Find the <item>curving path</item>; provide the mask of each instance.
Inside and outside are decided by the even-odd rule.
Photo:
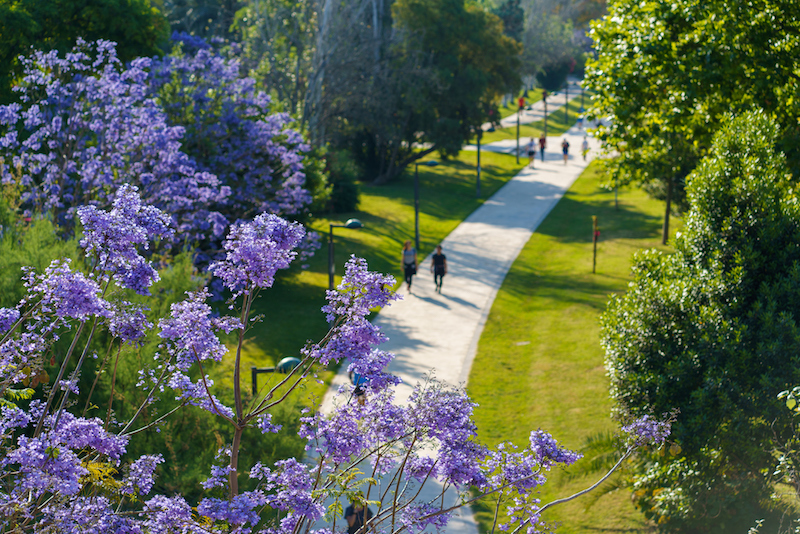
[[[398,291],[404,297],[383,310],[374,320],[390,340],[380,347],[397,355],[387,370],[403,378],[403,383],[397,387],[397,400],[407,399],[413,385],[422,381],[430,371],[438,378],[455,385],[466,385],[481,333],[495,297],[510,267],[537,227],[585,168],[599,149],[598,143],[589,137],[591,149],[585,162],[579,154],[584,132],[574,127],[563,136],[549,137],[545,161],[536,160],[534,169],[525,168],[456,228],[442,243],[449,269],[441,294],[436,293],[429,267],[431,260],[429,256],[422,261],[412,288],[413,294],[407,294],[404,283]],[[448,524],[448,533],[477,534],[478,529],[470,510],[466,508]],[[323,411],[333,403],[333,392],[348,381],[343,364],[341,373],[336,376],[323,403]],[[571,144],[569,162],[564,165],[560,147],[563,137]],[[502,142],[486,145],[481,149],[504,151]],[[455,493],[447,497],[450,503],[455,503]]]

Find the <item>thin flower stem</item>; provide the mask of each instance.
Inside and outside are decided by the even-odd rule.
[[[49,395],[43,411],[33,435],[34,438],[39,436],[53,400],[56,394],[57,386],[63,377],[69,360],[85,325],[85,322],[81,322],[66,354],[63,361],[53,387]]]
[[[98,318],[95,317],[90,333],[78,362],[77,363],[75,368],[73,371],[69,381],[77,380],[78,375],[87,354],[98,323]],[[61,401],[56,417],[53,428],[57,427],[66,405],[67,400],[71,391],[69,386],[67,386],[63,393]]]
[[[150,423],[133,431],[125,433],[121,433],[120,436],[131,436],[137,434],[154,426],[155,426],[186,405],[187,404],[183,403],[178,405],[166,413]]]
[[[116,382],[117,370],[121,352],[122,345],[120,344],[115,360],[111,383],[111,389],[105,422],[104,423],[104,427],[107,431],[109,424],[111,415],[115,390]]]
[[[93,382],[87,397],[82,414],[84,418],[89,408],[91,398],[96,387],[98,383],[103,370],[108,362],[111,351],[113,348],[113,338],[110,344],[106,355],[100,367],[97,371]]]

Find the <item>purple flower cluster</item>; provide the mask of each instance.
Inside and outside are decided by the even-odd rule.
[[[182,51],[155,62],[153,68],[153,88],[160,96],[170,122],[184,127],[183,148],[195,161],[199,169],[216,175],[229,192],[214,208],[218,213],[232,214],[231,221],[262,212],[287,215],[302,213],[312,201],[306,187],[301,154],[309,149],[298,132],[287,128],[292,119],[287,113],[270,114],[271,98],[257,89],[254,78],[241,76],[242,67],[238,59],[227,59],[209,46],[204,46],[195,39],[189,43],[184,35],[177,38],[185,44]]]
[[[557,440],[548,433],[541,430],[531,431],[530,438],[530,449],[536,456],[538,462],[544,467],[548,469],[554,464],[558,464],[570,465],[582,457],[580,453],[559,447]]]
[[[159,455],[146,455],[141,457],[135,461],[128,467],[128,471],[121,484],[120,493],[133,496],[140,496],[148,494],[151,490],[154,484],[155,471],[158,465],[164,462],[163,456]]]
[[[0,509],[18,497],[29,492],[35,498],[47,493],[52,493],[67,497],[76,495],[82,489],[81,478],[88,473],[80,455],[81,451],[90,450],[116,463],[124,452],[127,442],[126,438],[110,434],[103,429],[102,420],[77,418],[66,412],[61,418],[57,428],[49,429],[37,437],[19,436],[14,447],[7,449],[4,457],[0,459],[0,469],[7,473],[14,473],[13,492],[6,494],[0,493]],[[22,423],[22,418],[17,418],[18,423]]]
[[[209,268],[237,297],[243,293],[248,293],[257,288],[267,288],[272,286],[277,270],[287,268],[296,255],[294,249],[304,237],[305,231],[302,225],[289,222],[274,215],[261,213],[251,222],[242,223],[232,226],[227,238],[223,245],[226,252],[226,259],[212,264]]]
[[[20,315],[19,311],[15,309],[4,308],[0,308],[0,334],[4,334],[10,330],[19,319]]]
[[[194,211],[218,199],[222,193],[218,178],[210,173],[197,170],[196,165],[181,149],[182,127],[168,124],[166,115],[149,89],[148,83],[151,60],[137,59],[125,70],[117,58],[115,44],[107,41],[89,43],[79,40],[75,48],[62,59],[55,52],[34,52],[31,57],[22,58],[24,74],[16,88],[21,102],[0,107],[0,156],[23,172],[19,184],[22,189],[24,206],[31,210],[54,211],[59,222],[69,223],[74,207],[91,201],[107,207],[116,188],[123,183],[139,184],[145,197],[182,221],[191,216]],[[7,166],[1,179],[6,183],[15,180]]]
[[[628,440],[631,445],[639,447],[646,445],[660,446],[671,433],[671,423],[672,419],[666,417],[661,420],[656,419],[648,415],[644,415],[630,424],[622,427],[622,431],[628,435]]]
[[[172,238],[171,219],[158,208],[142,205],[137,187],[124,184],[119,189],[114,198],[111,211],[104,211],[92,205],[79,207],[77,212],[83,226],[84,236],[80,243],[87,253],[96,252],[98,256],[98,266],[103,271],[112,273],[119,287],[129,288],[143,295],[148,295],[150,286],[159,280],[158,272],[138,252],[137,247],[148,250],[150,241],[160,238],[167,239]]]
[[[42,315],[52,313],[59,319],[69,318],[85,321],[94,316],[108,317],[110,305],[101,296],[102,290],[96,281],[79,272],[73,271],[70,266],[71,260],[55,260],[46,268],[44,273],[37,276],[32,271],[28,271],[25,277],[25,285],[29,291],[24,303],[35,302],[39,304],[38,313]]]
[[[204,288],[199,291],[190,293],[188,298],[171,306],[171,317],[159,321],[160,337],[164,340],[162,347],[166,348],[169,359],[167,366],[169,373],[168,385],[174,390],[179,391],[177,399],[229,418],[233,418],[233,411],[209,392],[213,382],[206,374],[194,382],[186,373],[196,363],[200,364],[208,360],[219,362],[228,350],[220,341],[216,334],[219,329],[228,333],[242,326],[240,321],[232,317],[212,318],[212,308],[205,302],[209,297],[208,289]]]
[[[24,72],[16,88],[20,101],[0,107],[0,155],[7,163],[0,178],[1,183],[17,182],[22,191],[23,207],[30,211],[52,211],[59,223],[70,225],[75,207],[90,203],[104,209],[110,206],[114,191],[124,184],[136,185],[145,199],[173,217],[185,239],[200,243],[199,261],[208,261],[230,223],[259,212],[293,215],[303,213],[311,202],[303,169],[303,152],[309,150],[299,133],[288,128],[291,119],[287,113],[271,114],[269,97],[255,90],[255,80],[242,76],[239,62],[224,58],[207,46],[194,45],[192,54],[177,53],[162,59],[137,58],[125,68],[118,59],[115,44],[106,40],[88,43],[79,39],[76,47],[63,58],[56,51],[38,52],[21,59]]]

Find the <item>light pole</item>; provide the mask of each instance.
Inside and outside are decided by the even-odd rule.
[[[414,198],[415,220],[415,247],[418,252],[420,249],[419,213],[419,187],[418,170],[419,162],[415,162]],[[431,167],[437,166],[438,162],[434,160],[430,160],[422,163],[424,165]]]
[[[547,137],[547,100],[548,92],[544,89],[542,95],[542,100],[544,104],[544,136]]]
[[[481,174],[480,153],[482,133],[483,133],[482,126],[477,127],[477,170],[476,193],[476,198],[480,198],[480,191],[481,185],[480,178]]]
[[[518,100],[518,105],[519,107],[517,115],[516,136],[516,163],[519,164],[519,156],[520,148],[519,144],[520,130],[520,116],[524,107],[525,100],[522,96]]]
[[[568,116],[568,107],[569,103],[568,92],[568,80],[565,84],[565,124],[568,124],[569,121]]]
[[[334,224],[330,224],[329,233],[328,261],[329,281],[329,290],[334,290],[334,276],[335,272],[334,253],[333,228],[341,228],[358,229],[364,227],[360,220],[353,218],[346,221],[345,225]]]

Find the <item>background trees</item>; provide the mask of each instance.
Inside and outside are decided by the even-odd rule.
[[[687,191],[689,210],[683,233],[674,241],[675,254],[646,251],[634,257],[634,281],[626,295],[612,298],[602,320],[606,361],[619,416],[681,410],[672,435],[681,450],[676,455],[652,456],[635,480],[636,496],[644,511],[675,530],[725,528],[721,518],[738,513],[738,521],[772,490],[764,472],[770,472],[774,461],[769,443],[773,438],[782,444],[792,432],[791,415],[776,398],[776,394],[800,381],[800,213],[784,156],[774,149],[781,135],[778,123],[760,110],[727,121],[715,138],[709,155],[689,177]]]
[[[795,177],[800,169],[800,153],[797,148],[798,128],[798,92],[800,88],[800,6],[795,2],[777,0],[704,2],[702,6],[688,1],[648,0],[644,2],[623,1],[610,3],[608,16],[593,26],[597,57],[587,67],[587,86],[596,93],[590,112],[605,122],[600,129],[608,148],[620,152],[616,162],[620,181],[640,181],[657,197],[667,199],[667,214],[673,202],[684,208],[684,180],[708,151],[714,134],[723,122],[726,113],[748,110],[755,104],[775,117],[780,128],[779,140]],[[664,241],[668,233],[668,218],[665,218]]]
[[[0,105],[14,99],[11,90],[13,80],[23,71],[16,58],[21,55],[28,55],[32,49],[45,50],[57,49],[63,53],[71,49],[78,37],[88,41],[103,39],[116,41],[120,60],[127,62],[137,57],[159,55],[168,51],[169,24],[163,14],[148,0],[22,0],[13,2],[0,2]]]

